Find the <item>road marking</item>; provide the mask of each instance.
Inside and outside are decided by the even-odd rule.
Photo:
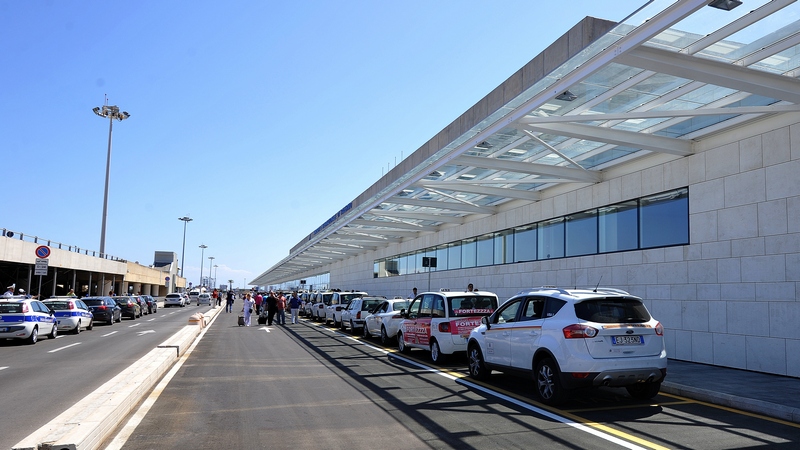
[[[272,331],[267,327],[266,326],[259,329],[260,330],[264,330],[268,333],[269,333]]]
[[[49,351],[48,353],[54,353],[71,347],[76,346],[81,344],[80,342],[78,343],[74,343],[60,348]]]
[[[118,333],[118,331],[113,331],[111,332],[110,332],[101,336],[101,337],[105,337]]]
[[[153,318],[151,319],[149,319],[148,322],[151,322],[157,319]]]
[[[138,324],[129,325],[129,328],[136,327],[140,326],[140,323],[136,323]]]
[[[136,333],[140,336],[151,333],[155,333],[155,330],[146,330],[144,331],[140,331]]]
[[[8,366],[3,366],[5,367],[0,367],[0,370],[4,370],[8,368]]]

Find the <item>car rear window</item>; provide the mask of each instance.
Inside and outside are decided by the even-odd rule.
[[[0,306],[0,313],[22,313],[23,305],[22,303],[2,303]]]
[[[83,299],[84,303],[85,303],[89,306],[99,306],[104,304],[104,301],[100,299]]]
[[[651,317],[644,305],[639,299],[633,298],[624,298],[614,297],[612,298],[602,298],[587,300],[575,304],[575,308],[576,316],[580,319],[600,323],[643,323],[649,321]]]
[[[497,307],[497,298],[492,296],[467,296],[463,297],[451,297],[450,302],[452,315],[456,317],[463,316],[489,316]]]
[[[45,303],[48,307],[54,310],[66,310],[70,309],[69,306],[69,302],[65,301],[50,301]]]
[[[181,295],[179,294],[169,294],[165,297],[168,298],[176,298],[180,299],[181,297]]]
[[[362,302],[361,309],[363,311],[367,311],[371,310],[382,303],[384,301],[382,300],[365,300]]]

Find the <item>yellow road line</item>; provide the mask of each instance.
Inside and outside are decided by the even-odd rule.
[[[800,424],[780,419],[746,411],[712,403],[687,398],[676,395],[661,392],[660,395],[682,400],[687,401],[690,403],[698,404],[738,414],[756,418],[796,428],[800,428]]]

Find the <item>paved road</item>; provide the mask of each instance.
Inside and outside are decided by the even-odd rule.
[[[126,319],[112,325],[98,324],[90,331],[83,331],[78,335],[62,334],[55,341],[42,336],[36,345],[25,345],[17,341],[0,341],[0,403],[3,407],[2,418],[0,422],[0,450],[9,448],[68,408],[134,362],[187,324],[189,315],[208,308],[191,306],[186,308],[159,308],[157,313],[132,320]]]
[[[117,440],[110,448],[139,449],[166,448],[323,448],[327,449],[420,448],[700,448],[717,449],[760,447],[795,448],[800,444],[800,427],[663,393],[651,402],[635,402],[620,389],[604,389],[572,400],[556,411],[536,404],[528,382],[496,373],[488,384],[477,384],[464,377],[467,369],[457,360],[442,368],[430,368],[426,353],[413,351],[410,359],[386,352],[374,342],[364,342],[309,323],[266,330],[261,327],[239,328],[233,314],[222,314],[218,317],[163,390],[140,422],[124,431],[128,441]]]

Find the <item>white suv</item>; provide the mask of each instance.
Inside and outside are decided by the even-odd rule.
[[[469,375],[476,379],[487,379],[492,370],[533,376],[538,396],[543,403],[553,405],[565,400],[572,389],[601,386],[625,387],[633,398],[648,399],[657,395],[666,373],[667,359],[662,325],[652,318],[641,299],[621,290],[606,288],[584,289],[564,289],[546,287],[522,291],[511,298],[470,333],[468,348]]]
[[[497,295],[490,292],[457,292],[442,291],[421,293],[411,301],[407,310],[402,311],[402,321],[397,334],[398,348],[401,353],[408,353],[412,347],[429,350],[434,363],[442,363],[446,355],[467,351],[467,339],[474,328],[481,324],[482,317],[489,315],[497,309],[498,303]]]

